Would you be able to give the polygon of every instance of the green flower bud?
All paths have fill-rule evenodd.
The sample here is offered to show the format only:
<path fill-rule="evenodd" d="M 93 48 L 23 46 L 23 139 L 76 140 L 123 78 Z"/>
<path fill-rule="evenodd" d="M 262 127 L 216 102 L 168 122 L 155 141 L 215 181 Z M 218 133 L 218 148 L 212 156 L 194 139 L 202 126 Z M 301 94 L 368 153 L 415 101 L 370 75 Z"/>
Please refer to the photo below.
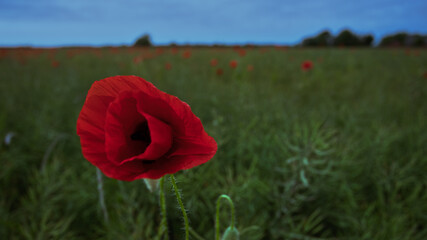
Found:
<path fill-rule="evenodd" d="M 150 192 L 157 192 L 157 191 L 159 187 L 159 180 L 157 179 L 143 179 L 147 187 Z"/>
<path fill-rule="evenodd" d="M 237 228 L 233 227 L 234 228 L 228 227 L 225 232 L 222 238 L 222 240 L 239 240 L 239 230 L 238 232 Z"/>

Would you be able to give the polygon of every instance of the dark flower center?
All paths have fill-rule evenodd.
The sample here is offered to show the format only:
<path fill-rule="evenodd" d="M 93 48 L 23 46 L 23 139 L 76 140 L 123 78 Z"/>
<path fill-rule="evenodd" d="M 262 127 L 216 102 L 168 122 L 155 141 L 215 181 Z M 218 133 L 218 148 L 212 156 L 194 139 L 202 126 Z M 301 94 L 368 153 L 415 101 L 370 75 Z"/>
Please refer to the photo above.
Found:
<path fill-rule="evenodd" d="M 147 121 L 143 121 L 145 122 L 139 124 L 135 129 L 131 136 L 130 135 L 131 140 L 138 141 L 142 141 L 146 143 L 147 143 L 148 146 L 151 142 L 151 138 L 149 130 Z"/>

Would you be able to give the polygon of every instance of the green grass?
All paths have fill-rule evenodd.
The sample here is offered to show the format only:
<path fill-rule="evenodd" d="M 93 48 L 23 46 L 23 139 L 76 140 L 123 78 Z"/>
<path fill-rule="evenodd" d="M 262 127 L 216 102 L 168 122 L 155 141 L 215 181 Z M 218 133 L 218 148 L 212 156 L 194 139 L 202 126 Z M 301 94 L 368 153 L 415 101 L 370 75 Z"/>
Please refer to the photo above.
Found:
<path fill-rule="evenodd" d="M 191 58 L 185 59 L 167 49 L 158 56 L 155 49 L 139 50 L 82 49 L 70 58 L 74 50 L 9 50 L 0 52 L 0 138 L 11 132 L 15 133 L 10 145 L 0 144 L 0 239 L 155 239 L 161 219 L 158 196 L 149 192 L 142 181 L 125 182 L 104 178 L 106 204 L 110 217 L 110 223 L 105 225 L 98 199 L 95 167 L 83 158 L 75 128 L 78 115 L 91 84 L 96 80 L 115 75 L 137 75 L 153 83 L 160 89 L 176 96 L 190 104 L 194 113 L 201 118 L 206 130 L 218 142 L 218 152 L 212 160 L 201 166 L 176 174 L 193 231 L 203 239 L 214 239 L 215 203 L 218 196 L 228 194 L 235 202 L 237 226 L 243 239 L 374 239 L 418 240 L 427 239 L 427 82 L 423 75 L 427 68 L 427 50 L 418 50 L 407 56 L 404 50 L 370 49 L 270 49 L 263 53 L 258 49 L 247 50 L 246 56 L 241 57 L 231 49 L 193 49 Z M 170 239 L 184 239 L 183 220 L 169 181 L 165 185 Z M 216 57 L 225 74 L 218 76 L 208 62 Z M 229 221 L 228 209 L 224 207 L 221 216 L 221 231 L 225 230 Z M 301 71 L 300 65 L 303 60 L 313 60 L 314 68 L 308 72 Z M 227 64 L 234 58 L 240 62 L 234 71 Z M 140 64 L 134 64 L 133 58 L 141 54 L 146 57 Z M 164 70 L 166 61 L 172 64 L 172 70 Z M 55 68 L 50 65 L 54 58 L 60 65 Z M 255 66 L 252 72 L 247 71 L 247 64 Z"/>

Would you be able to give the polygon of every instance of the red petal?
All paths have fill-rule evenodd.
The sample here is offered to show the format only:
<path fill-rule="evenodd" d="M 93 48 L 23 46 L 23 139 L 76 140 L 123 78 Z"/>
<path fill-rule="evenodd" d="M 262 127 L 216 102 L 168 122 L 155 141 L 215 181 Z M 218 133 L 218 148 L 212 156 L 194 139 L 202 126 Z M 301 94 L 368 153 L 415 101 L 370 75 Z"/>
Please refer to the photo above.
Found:
<path fill-rule="evenodd" d="M 154 92 L 154 94 L 158 94 L 159 91 L 155 86 L 149 82 L 139 77 L 135 76 L 114 76 L 116 77 L 111 77 L 103 79 L 94 83 L 88 93 L 88 97 L 92 95 L 106 96 L 117 97 L 121 92 L 126 91 L 134 91 L 139 89 L 144 92 L 149 93 Z"/>
<path fill-rule="evenodd" d="M 163 122 L 153 117 L 148 114 L 144 113 L 143 115 L 147 120 L 150 133 L 151 137 L 151 142 L 143 154 L 141 154 L 134 159 L 155 160 L 160 158 L 171 149 L 172 142 L 172 130 L 170 126 Z"/>
<path fill-rule="evenodd" d="M 117 165 L 120 165 L 130 158 L 140 154 L 145 151 L 149 142 L 139 141 L 135 141 L 131 139 L 131 136 L 139 124 L 146 122 L 144 116 L 139 113 L 136 108 L 137 100 L 133 98 L 133 93 L 129 91 L 124 91 L 109 106 L 106 117 L 105 132 L 105 150 L 107 153 L 108 160 Z"/>

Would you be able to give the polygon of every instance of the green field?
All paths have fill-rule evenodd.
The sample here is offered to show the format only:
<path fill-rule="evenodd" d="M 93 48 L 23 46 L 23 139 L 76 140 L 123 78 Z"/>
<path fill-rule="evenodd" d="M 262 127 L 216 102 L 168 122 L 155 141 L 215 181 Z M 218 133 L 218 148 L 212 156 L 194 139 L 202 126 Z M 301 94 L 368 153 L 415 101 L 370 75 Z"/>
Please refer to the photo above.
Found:
<path fill-rule="evenodd" d="M 142 181 L 125 182 L 104 178 L 105 195 L 110 221 L 105 223 L 98 200 L 96 168 L 83 158 L 76 130 L 76 120 L 93 81 L 116 75 L 137 75 L 151 82 L 161 90 L 178 97 L 189 104 L 202 121 L 206 131 L 218 142 L 218 152 L 212 160 L 203 165 L 176 174 L 192 229 L 191 239 L 214 239 L 215 201 L 220 194 L 229 194 L 236 206 L 237 227 L 243 240 L 268 239 L 336 239 L 427 240 L 427 78 L 427 50 L 381 49 L 286 49 L 280 48 L 246 49 L 246 55 L 241 57 L 235 49 L 192 48 L 190 58 L 182 58 L 185 49 L 116 49 L 83 49 L 14 49 L 0 49 L 0 239 L 158 239 L 157 232 L 161 220 L 158 196 L 149 192 Z M 170 239 L 184 239 L 183 222 L 170 182 L 165 183 Z M 221 212 L 221 231 L 225 229 L 229 221 L 228 209 L 225 205 Z M 304 60 L 312 60 L 314 67 L 309 71 L 302 71 L 300 65 Z M 3 140 L 11 131 L 15 134 L 8 145 Z M 230 68 L 229 61 L 238 60 L 237 69 Z M 214 58 L 218 60 L 218 66 L 212 67 L 209 62 Z M 217 68 L 223 69 L 223 76 L 216 75 Z M 247 71 L 247 65 L 253 65 L 253 71 Z M 168 70 L 164 67 L 168 63 L 172 67 Z M 142 61 L 135 64 L 135 57 Z"/>

